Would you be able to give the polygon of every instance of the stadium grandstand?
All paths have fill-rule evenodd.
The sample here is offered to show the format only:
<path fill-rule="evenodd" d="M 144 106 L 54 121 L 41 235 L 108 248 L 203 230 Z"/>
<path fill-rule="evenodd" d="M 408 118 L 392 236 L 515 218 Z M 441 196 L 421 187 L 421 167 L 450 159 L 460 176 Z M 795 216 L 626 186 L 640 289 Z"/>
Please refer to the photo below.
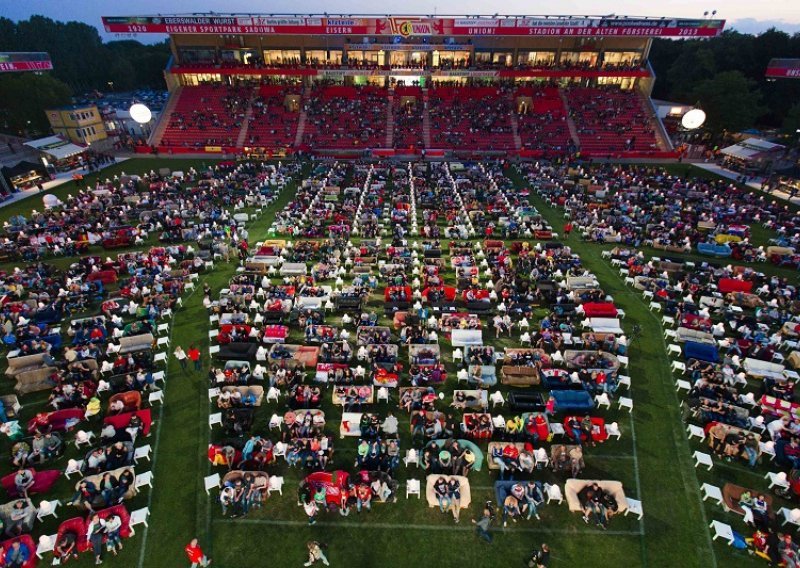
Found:
<path fill-rule="evenodd" d="M 103 18 L 107 32 L 169 34 L 172 56 L 164 73 L 171 97 L 142 152 L 280 155 L 299 151 L 338 156 L 370 154 L 377 157 L 422 155 L 463 157 L 511 155 L 533 158 L 579 153 L 585 157 L 675 157 L 674 149 L 650 99 L 655 77 L 647 58 L 653 37 L 713 37 L 722 33 L 723 20 L 619 17 L 544 16 L 440 17 L 418 16 L 212 15 Z"/>

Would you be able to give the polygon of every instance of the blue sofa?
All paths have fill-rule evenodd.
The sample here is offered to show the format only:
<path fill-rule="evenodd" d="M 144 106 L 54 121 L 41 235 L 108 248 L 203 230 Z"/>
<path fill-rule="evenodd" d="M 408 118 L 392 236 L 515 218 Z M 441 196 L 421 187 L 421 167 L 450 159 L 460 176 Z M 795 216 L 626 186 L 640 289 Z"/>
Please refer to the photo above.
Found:
<path fill-rule="evenodd" d="M 687 341 L 684 345 L 684 356 L 686 360 L 695 359 L 711 363 L 715 363 L 719 362 L 719 353 L 716 345 L 691 341 Z"/>
<path fill-rule="evenodd" d="M 705 255 L 717 257 L 728 257 L 732 255 L 732 250 L 727 244 L 706 243 L 698 243 L 697 248 L 699 253 Z"/>
<path fill-rule="evenodd" d="M 554 390 L 549 393 L 555 400 L 555 410 L 559 412 L 583 412 L 592 410 L 594 407 L 594 401 L 590 394 L 582 390 Z"/>

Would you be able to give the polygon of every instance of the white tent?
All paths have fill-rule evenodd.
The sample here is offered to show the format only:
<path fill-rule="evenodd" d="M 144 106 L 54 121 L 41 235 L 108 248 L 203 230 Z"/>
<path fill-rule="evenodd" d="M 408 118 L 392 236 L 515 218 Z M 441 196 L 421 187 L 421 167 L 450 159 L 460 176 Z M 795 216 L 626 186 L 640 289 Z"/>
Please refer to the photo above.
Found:
<path fill-rule="evenodd" d="M 748 138 L 736 144 L 725 148 L 721 150 L 721 154 L 744 160 L 757 160 L 784 149 L 784 146 L 756 138 Z"/>
<path fill-rule="evenodd" d="M 64 159 L 84 152 L 86 148 L 69 142 L 58 136 L 50 136 L 45 138 L 26 142 L 24 145 L 35 149 L 46 154 L 56 160 Z"/>

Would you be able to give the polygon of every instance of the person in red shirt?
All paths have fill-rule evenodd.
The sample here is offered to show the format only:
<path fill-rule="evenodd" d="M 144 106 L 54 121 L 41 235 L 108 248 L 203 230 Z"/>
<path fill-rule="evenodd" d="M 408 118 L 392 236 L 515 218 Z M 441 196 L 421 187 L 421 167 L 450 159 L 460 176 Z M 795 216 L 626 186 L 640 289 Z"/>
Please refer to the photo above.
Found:
<path fill-rule="evenodd" d="M 192 568 L 202 567 L 206 567 L 210 565 L 212 561 L 208 558 L 207 558 L 198 544 L 198 540 L 195 538 L 184 548 L 188 558 L 191 563 Z"/>
<path fill-rule="evenodd" d="M 187 351 L 187 356 L 190 360 L 194 362 L 194 367 L 195 371 L 202 371 L 201 355 L 199 350 L 195 345 L 191 345 L 188 352 Z"/>

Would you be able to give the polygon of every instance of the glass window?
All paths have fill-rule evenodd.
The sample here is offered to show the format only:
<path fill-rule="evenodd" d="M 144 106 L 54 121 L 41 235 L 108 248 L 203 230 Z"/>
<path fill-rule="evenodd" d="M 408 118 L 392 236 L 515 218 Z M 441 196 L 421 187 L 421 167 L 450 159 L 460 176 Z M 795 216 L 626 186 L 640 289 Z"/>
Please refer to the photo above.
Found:
<path fill-rule="evenodd" d="M 573 51 L 566 51 L 561 53 L 561 63 L 575 66 L 592 67 L 596 65 L 598 57 L 598 52 L 580 51 L 581 52 Z"/>
<path fill-rule="evenodd" d="M 195 48 L 193 49 L 183 49 L 179 51 L 179 59 L 182 64 L 211 64 L 215 63 L 215 50 L 212 48 Z"/>
<path fill-rule="evenodd" d="M 378 58 L 383 55 L 384 51 L 358 50 L 348 51 L 348 63 L 352 65 L 380 65 L 379 61 L 383 60 Z"/>
<path fill-rule="evenodd" d="M 300 49 L 295 50 L 264 50 L 264 61 L 266 64 L 279 65 L 292 65 L 300 63 Z"/>
<path fill-rule="evenodd" d="M 434 66 L 449 67 L 466 67 L 470 56 L 468 51 L 434 51 Z M 436 59 L 438 56 L 438 62 Z"/>
<path fill-rule="evenodd" d="M 511 52 L 494 52 L 492 55 L 492 63 L 496 65 L 513 66 L 513 57 Z"/>
<path fill-rule="evenodd" d="M 527 52 L 520 52 L 518 55 L 518 65 L 533 67 L 549 67 L 553 65 L 555 61 L 555 52 L 549 51 L 531 51 Z"/>
<path fill-rule="evenodd" d="M 481 64 L 490 64 L 492 56 L 491 52 L 485 51 L 477 51 L 475 54 L 475 59 L 476 63 Z"/>
<path fill-rule="evenodd" d="M 606 51 L 603 56 L 603 60 L 604 66 L 623 67 L 637 67 L 641 65 L 641 54 L 637 51 Z"/>

